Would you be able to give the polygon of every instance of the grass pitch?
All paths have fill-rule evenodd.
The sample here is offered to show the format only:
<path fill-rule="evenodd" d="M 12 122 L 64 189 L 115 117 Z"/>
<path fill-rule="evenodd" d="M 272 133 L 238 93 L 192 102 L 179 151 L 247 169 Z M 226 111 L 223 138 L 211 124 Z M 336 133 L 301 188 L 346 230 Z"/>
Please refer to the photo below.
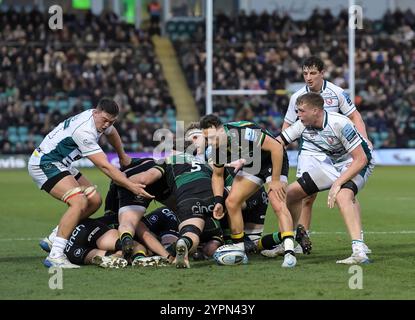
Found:
<path fill-rule="evenodd" d="M 26 171 L 0 171 L 0 299 L 137 299 L 152 300 L 165 299 L 169 300 L 192 299 L 271 299 L 275 300 L 290 299 L 415 299 L 415 210 L 414 183 L 415 169 L 411 167 L 377 167 L 365 188 L 359 196 L 362 208 L 366 242 L 373 251 L 371 264 L 363 266 L 363 289 L 349 289 L 349 281 L 353 274 L 349 273 L 349 266 L 335 264 L 336 260 L 350 255 L 351 245 L 338 209 L 329 210 L 326 206 L 327 192 L 320 194 L 315 205 L 312 227 L 313 253 L 308 256 L 298 255 L 298 267 L 289 270 L 281 268 L 282 258 L 270 259 L 259 256 L 250 256 L 250 264 L 230 267 L 218 266 L 212 261 L 193 263 L 190 270 L 178 270 L 169 267 L 154 269 L 150 268 L 117 270 L 107 270 L 91 266 L 84 266 L 77 270 L 63 270 L 63 290 L 48 288 L 51 275 L 42 264 L 45 254 L 38 246 L 38 240 L 48 234 L 57 223 L 65 207 L 45 193 L 38 190 Z M 82 170 L 87 179 L 99 185 L 99 190 L 105 196 L 109 180 L 96 169 Z M 270 209 L 267 214 L 265 232 L 276 230 L 276 219 Z M 101 209 L 94 217 L 104 214 Z"/>

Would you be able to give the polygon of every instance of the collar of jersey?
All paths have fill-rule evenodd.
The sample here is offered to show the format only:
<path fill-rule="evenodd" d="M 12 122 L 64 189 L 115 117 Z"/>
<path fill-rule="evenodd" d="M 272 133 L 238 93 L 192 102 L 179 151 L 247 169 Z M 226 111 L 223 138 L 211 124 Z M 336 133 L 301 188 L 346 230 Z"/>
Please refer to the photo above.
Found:
<path fill-rule="evenodd" d="M 322 88 L 319 93 L 321 94 L 325 90 L 327 85 L 326 80 L 323 80 L 323 84 Z M 306 84 L 306 92 L 310 92 L 310 90 L 308 86 Z"/>

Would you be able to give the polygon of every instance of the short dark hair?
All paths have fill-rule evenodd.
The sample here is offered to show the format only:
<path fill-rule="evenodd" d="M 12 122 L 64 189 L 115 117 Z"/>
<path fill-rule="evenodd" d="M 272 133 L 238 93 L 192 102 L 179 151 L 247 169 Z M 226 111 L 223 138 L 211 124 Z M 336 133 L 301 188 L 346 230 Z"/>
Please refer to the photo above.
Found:
<path fill-rule="evenodd" d="M 319 72 L 323 71 L 324 67 L 324 65 L 323 61 L 319 58 L 315 56 L 310 56 L 304 60 L 302 65 L 302 69 L 307 68 L 316 67 Z"/>
<path fill-rule="evenodd" d="M 110 98 L 104 97 L 98 102 L 97 109 L 101 110 L 113 116 L 118 116 L 119 112 L 119 107 L 117 103 L 112 99 Z"/>
<path fill-rule="evenodd" d="M 223 124 L 219 117 L 213 114 L 211 114 L 204 116 L 200 121 L 200 129 L 207 129 L 212 127 L 213 126 L 216 128 L 221 127 Z"/>
<path fill-rule="evenodd" d="M 323 109 L 324 109 L 324 100 L 319 93 L 309 92 L 307 93 L 302 95 L 297 98 L 296 103 L 297 106 L 304 104 L 310 105 L 316 107 Z"/>

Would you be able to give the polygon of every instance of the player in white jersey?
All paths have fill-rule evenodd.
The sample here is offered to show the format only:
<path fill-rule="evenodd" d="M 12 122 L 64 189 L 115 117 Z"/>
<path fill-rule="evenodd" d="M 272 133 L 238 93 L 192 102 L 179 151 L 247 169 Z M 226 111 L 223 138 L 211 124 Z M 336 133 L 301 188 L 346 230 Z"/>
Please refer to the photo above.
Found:
<path fill-rule="evenodd" d="M 368 143 L 372 150 L 372 146 L 367 135 L 365 125 L 359 112 L 347 94 L 343 89 L 324 79 L 324 65 L 323 61 L 316 57 L 309 57 L 303 63 L 302 68 L 304 80 L 306 85 L 291 96 L 288 108 L 284 120 L 282 130 L 286 129 L 294 123 L 297 119 L 296 101 L 298 97 L 308 92 L 315 92 L 320 94 L 324 100 L 324 109 L 328 112 L 336 112 L 348 117 L 353 123 L 359 132 Z M 303 204 L 301 217 L 298 223 L 297 234 L 301 237 L 301 233 L 306 236 L 305 232 L 310 229 L 312 211 L 312 207 L 317 195 L 315 194 L 304 199 Z M 307 163 L 311 162 L 313 156 L 302 153 L 299 154 L 296 175 L 298 179 L 307 168 Z M 360 206 L 356 199 L 356 205 L 360 213 Z M 296 252 L 301 251 L 297 246 Z"/>
<path fill-rule="evenodd" d="M 107 139 L 117 152 L 121 165 L 128 165 L 131 159 L 124 151 L 120 137 L 113 125 L 117 118 L 119 111 L 118 105 L 111 99 L 102 98 L 95 109 L 87 110 L 62 122 L 46 136 L 40 145 L 31 155 L 28 165 L 29 173 L 39 188 L 46 191 L 53 197 L 66 203 L 68 207 L 60 221 L 56 237 L 49 255 L 44 262 L 45 266 L 50 267 L 75 268 L 79 267 L 70 263 L 64 253 L 65 248 L 72 231 L 80 221 L 92 215 L 100 206 L 102 202 L 100 195 L 96 191 L 96 187 L 90 182 L 76 169 L 71 166 L 72 162 L 85 157 L 92 161 L 97 167 L 118 184 L 130 190 L 136 194 L 151 197 L 142 189 L 146 186 L 131 182 L 115 167 L 109 163 L 107 157 L 98 144 L 98 140 L 102 134 L 106 135 Z"/>
<path fill-rule="evenodd" d="M 373 169 L 374 165 L 371 152 L 366 141 L 359 133 L 351 121 L 346 117 L 337 113 L 324 111 L 324 100 L 318 93 L 307 93 L 297 98 L 297 107 L 299 120 L 282 132 L 278 139 L 287 145 L 301 138 L 302 143 L 300 152 L 306 155 L 310 155 L 300 178 L 295 182 L 289 185 L 287 193 L 287 205 L 293 217 L 293 222 L 298 221 L 302 205 L 302 200 L 312 194 L 329 189 L 328 205 L 331 209 L 337 203 L 346 225 L 352 241 L 352 253 L 351 257 L 336 262 L 345 264 L 364 263 L 369 262 L 366 252 L 367 248 L 361 237 L 361 225 L 360 214 L 354 204 L 356 193 L 362 189 Z"/>

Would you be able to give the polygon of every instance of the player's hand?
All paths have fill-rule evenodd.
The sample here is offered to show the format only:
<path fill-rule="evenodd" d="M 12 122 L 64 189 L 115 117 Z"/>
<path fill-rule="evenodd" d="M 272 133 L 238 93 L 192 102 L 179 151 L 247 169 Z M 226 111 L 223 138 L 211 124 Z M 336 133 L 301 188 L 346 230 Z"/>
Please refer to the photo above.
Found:
<path fill-rule="evenodd" d="M 216 203 L 216 204 L 213 211 L 213 217 L 217 220 L 219 220 L 223 218 L 224 216 L 224 212 L 222 204 L 218 203 Z"/>
<path fill-rule="evenodd" d="M 155 197 L 144 190 L 146 186 L 146 185 L 136 183 L 132 183 L 132 185 L 130 191 L 131 191 L 135 194 L 142 197 L 146 198 L 150 198 L 151 199 L 155 198 Z"/>
<path fill-rule="evenodd" d="M 277 196 L 278 200 L 283 201 L 283 203 L 286 199 L 286 190 L 285 185 L 283 182 L 279 181 L 271 181 L 269 184 L 269 192 L 272 192 Z"/>
<path fill-rule="evenodd" d="M 123 155 L 119 157 L 119 160 L 120 168 L 126 167 L 131 164 L 132 160 L 130 156 L 128 154 L 124 153 Z"/>
<path fill-rule="evenodd" d="M 330 209 L 334 207 L 336 202 L 336 197 L 341 188 L 341 185 L 340 185 L 335 182 L 332 186 L 329 191 L 328 198 L 328 203 L 327 201 L 328 206 Z"/>
<path fill-rule="evenodd" d="M 241 168 L 245 165 L 246 161 L 245 159 L 239 159 L 237 160 L 227 164 L 225 164 L 225 167 L 230 167 L 234 168 L 234 173 L 238 172 Z"/>

